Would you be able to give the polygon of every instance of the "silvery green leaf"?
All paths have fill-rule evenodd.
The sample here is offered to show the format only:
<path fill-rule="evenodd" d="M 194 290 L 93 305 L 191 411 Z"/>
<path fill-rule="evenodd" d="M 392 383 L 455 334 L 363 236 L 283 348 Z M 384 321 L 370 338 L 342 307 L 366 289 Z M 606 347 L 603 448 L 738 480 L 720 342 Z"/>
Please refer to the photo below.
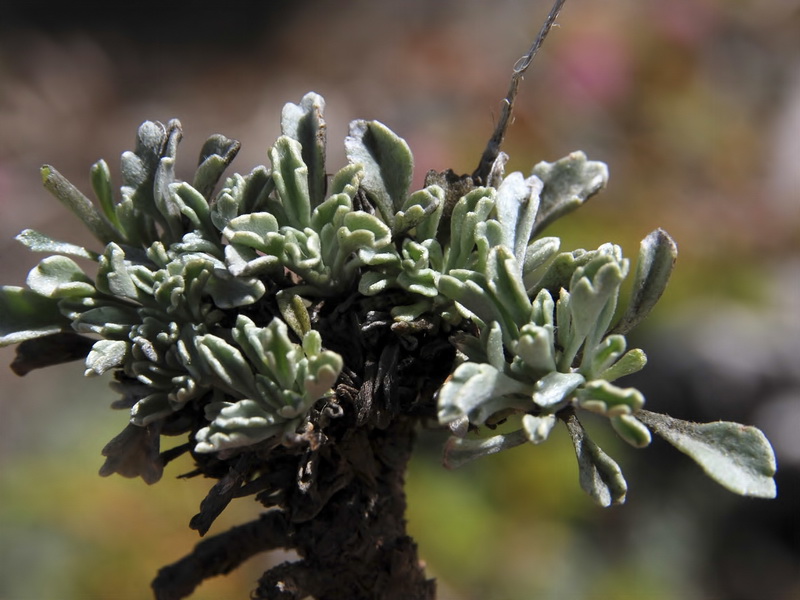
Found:
<path fill-rule="evenodd" d="M 554 318 L 555 303 L 550 292 L 546 289 L 541 289 L 531 303 L 531 311 L 529 323 L 538 326 L 554 326 L 555 323 Z"/>
<path fill-rule="evenodd" d="M 41 233 L 31 229 L 25 229 L 14 238 L 33 251 L 40 252 L 46 252 L 76 256 L 96 261 L 99 256 L 96 252 L 91 251 L 79 246 L 69 243 L 55 240 Z"/>
<path fill-rule="evenodd" d="M 503 343 L 503 333 L 500 325 L 497 321 L 493 321 L 481 331 L 481 340 L 484 348 L 488 363 L 499 371 L 503 371 L 506 365 Z"/>
<path fill-rule="evenodd" d="M 208 279 L 206 292 L 210 294 L 216 306 L 223 309 L 240 307 L 253 304 L 261 298 L 267 290 L 264 283 L 256 277 L 235 277 L 225 269 L 214 269 L 213 276 Z"/>
<path fill-rule="evenodd" d="M 536 416 L 529 414 L 525 414 L 522 419 L 522 425 L 528 440 L 532 443 L 537 444 L 547 440 L 557 421 L 555 414 L 548 414 L 540 416 Z"/>
<path fill-rule="evenodd" d="M 544 185 L 541 195 L 540 205 L 532 235 L 536 236 L 552 222 L 577 208 L 606 185 L 608 178 L 608 168 L 603 162 L 588 161 L 584 152 L 577 151 L 553 163 L 540 162 L 533 169 L 532 174 L 540 178 Z"/>
<path fill-rule="evenodd" d="M 172 244 L 170 248 L 171 251 L 178 254 L 185 254 L 206 255 L 220 261 L 224 258 L 224 251 L 223 246 L 216 241 L 211 240 L 199 231 L 195 230 L 184 234 L 178 242 Z"/>
<path fill-rule="evenodd" d="M 613 332 L 624 334 L 632 329 L 647 316 L 663 293 L 666 287 L 677 257 L 677 246 L 670 236 L 663 230 L 657 229 L 651 233 L 641 242 L 639 256 L 633 286 L 633 292 L 627 309 L 619 323 L 614 328 Z"/>
<path fill-rule="evenodd" d="M 302 229 L 310 226 L 311 206 L 309 195 L 308 166 L 303 162 L 301 144 L 293 139 L 286 136 L 280 136 L 268 153 L 273 166 L 272 175 L 276 191 L 282 207 L 286 215 L 286 223 L 281 223 L 298 229 Z"/>
<path fill-rule="evenodd" d="M 94 296 L 96 291 L 93 283 L 73 260 L 64 256 L 49 256 L 41 261 L 29 274 L 26 281 L 31 290 L 43 296 L 54 298 Z"/>
<path fill-rule="evenodd" d="M 633 415 L 623 414 L 609 418 L 613 428 L 622 439 L 634 447 L 641 448 L 648 446 L 652 439 L 649 429 Z"/>
<path fill-rule="evenodd" d="M 620 358 L 626 350 L 626 340 L 624 336 L 618 335 L 609 335 L 604 338 L 601 343 L 591 349 L 585 349 L 585 358 L 580 372 L 590 379 L 599 378 L 599 374 L 604 372 Z"/>
<path fill-rule="evenodd" d="M 197 168 L 191 186 L 200 193 L 206 200 L 210 201 L 213 191 L 226 168 L 230 165 L 237 154 L 241 146 L 240 142 L 219 134 L 214 134 L 207 139 L 201 150 Z"/>
<path fill-rule="evenodd" d="M 359 281 L 358 289 L 359 293 L 365 296 L 374 296 L 387 289 L 395 282 L 395 278 L 383 272 L 370 270 L 363 273 Z"/>
<path fill-rule="evenodd" d="M 697 462 L 707 475 L 732 492 L 742 495 L 764 498 L 775 498 L 776 486 L 773 477 L 776 471 L 776 464 L 774 452 L 769 442 L 761 431 L 756 428 L 731 422 L 694 423 L 647 411 L 641 410 L 635 416 L 661 437 Z"/>
<path fill-rule="evenodd" d="M 60 201 L 81 220 L 90 232 L 100 241 L 104 244 L 120 239 L 120 235 L 105 217 L 92 203 L 89 199 L 52 166 L 44 165 L 41 169 L 41 174 L 44 187 Z"/>
<path fill-rule="evenodd" d="M 210 240 L 216 238 L 210 216 L 210 211 L 208 203 L 206 199 L 197 189 L 185 182 L 171 184 L 169 188 L 172 201 L 182 215 L 186 217 L 193 227 L 201 232 Z"/>
<path fill-rule="evenodd" d="M 535 372 L 546 373 L 556 370 L 554 339 L 554 329 L 552 325 L 539 326 L 528 323 L 521 328 L 518 339 L 513 347 L 514 354 L 520 358 L 528 368 Z"/>
<path fill-rule="evenodd" d="M 506 327 L 506 333 L 515 336 L 517 328 L 527 322 L 531 312 L 531 304 L 522 281 L 519 267 L 510 249 L 505 246 L 496 246 L 490 250 L 486 267 L 486 276 L 489 290 L 498 309 L 506 317 L 503 323 Z"/>
<path fill-rule="evenodd" d="M 341 253 L 349 254 L 363 248 L 369 248 L 377 250 L 382 248 L 391 242 L 391 231 L 379 218 L 362 211 L 353 211 L 344 215 L 343 225 L 337 232 Z"/>
<path fill-rule="evenodd" d="M 576 416 L 572 414 L 566 420 L 566 425 L 576 453 L 579 469 L 579 478 L 582 489 L 588 493 L 598 505 L 605 507 L 624 503 L 627 491 L 627 484 L 617 463 L 598 447 L 590 438 Z"/>
<path fill-rule="evenodd" d="M 528 278 L 535 275 L 537 271 L 543 267 L 547 262 L 555 256 L 560 248 L 561 238 L 553 237 L 544 237 L 531 242 L 527 247 L 525 253 L 522 270 L 526 283 Z"/>
<path fill-rule="evenodd" d="M 228 221 L 227 226 L 223 229 L 223 234 L 232 245 L 244 245 L 264 252 L 269 251 L 277 239 L 281 237 L 278 223 L 274 216 L 265 212 L 258 212 L 235 217 Z M 276 249 L 282 247 L 282 244 L 276 244 Z"/>
<path fill-rule="evenodd" d="M 445 446 L 443 461 L 444 466 L 449 469 L 455 469 L 473 460 L 494 454 L 520 445 L 528 441 L 526 434 L 523 429 L 511 433 L 498 435 L 482 439 L 476 439 L 451 436 Z"/>
<path fill-rule="evenodd" d="M 249 399 L 244 399 L 233 403 L 229 402 L 220 403 L 210 425 L 199 430 L 195 436 L 196 444 L 194 450 L 199 453 L 208 453 L 251 445 L 280 434 L 285 428 L 284 419 L 273 413 L 268 412 L 256 401 Z"/>
<path fill-rule="evenodd" d="M 433 308 L 433 301 L 427 298 L 415 303 L 406 305 L 400 305 L 392 307 L 390 313 L 393 319 L 398 322 L 408 323 L 412 328 L 416 326 L 416 321 L 423 315 L 430 312 Z M 397 327 L 397 323 L 392 326 Z"/>
<path fill-rule="evenodd" d="M 495 199 L 495 209 L 497 213 L 497 219 L 502 228 L 503 244 L 512 251 L 520 268 L 525 264 L 526 252 L 539 205 L 539 198 L 543 185 L 541 180 L 535 176 L 524 179 L 521 173 L 515 172 L 504 179 L 497 191 Z"/>
<path fill-rule="evenodd" d="M 320 238 L 323 238 L 322 231 L 328 231 L 335 232 L 342 225 L 345 215 L 353 211 L 352 200 L 346 193 L 339 193 L 332 195 L 314 209 L 311 218 L 311 227 L 320 234 Z M 329 237 L 333 245 L 336 245 L 335 233 Z"/>
<path fill-rule="evenodd" d="M 632 349 L 625 354 L 614 364 L 599 375 L 599 378 L 608 381 L 613 381 L 619 378 L 639 371 L 646 365 L 647 361 L 645 353 L 639 349 Z"/>
<path fill-rule="evenodd" d="M 364 174 L 364 169 L 363 165 L 357 163 L 347 165 L 335 173 L 331 180 L 328 191 L 330 197 L 339 194 L 346 194 L 351 201 L 356 195 L 360 187 Z"/>
<path fill-rule="evenodd" d="M 80 333 L 92 333 L 107 338 L 113 338 L 126 337 L 131 327 L 139 322 L 140 318 L 134 309 L 119 305 L 103 305 L 92 308 L 85 308 L 73 317 L 73 328 Z M 65 311 L 64 300 L 60 304 L 61 311 Z"/>
<path fill-rule="evenodd" d="M 594 380 L 586 383 L 577 393 L 577 398 L 581 408 L 602 414 L 611 417 L 634 413 L 643 407 L 645 401 L 643 395 L 634 388 L 622 388 L 603 380 Z"/>
<path fill-rule="evenodd" d="M 499 311 L 497 306 L 487 291 L 487 284 L 485 276 L 470 270 L 454 269 L 447 275 L 441 275 L 436 282 L 437 287 L 442 295 L 451 300 L 458 302 L 469 314 L 464 316 L 471 318 L 476 317 L 485 323 L 495 320 L 501 321 L 504 317 Z"/>
<path fill-rule="evenodd" d="M 395 216 L 395 222 L 394 229 L 395 235 L 407 232 L 416 228 L 414 238 L 420 242 L 434 237 L 441 217 L 444 201 L 444 191 L 441 187 L 434 185 L 415 192 L 409 196 L 402 208 Z"/>
<path fill-rule="evenodd" d="M 120 340 L 99 340 L 93 346 L 86 359 L 86 366 L 85 375 L 101 375 L 111 369 L 122 365 L 127 354 L 129 346 L 128 342 Z"/>
<path fill-rule="evenodd" d="M 495 190 L 491 188 L 475 188 L 459 199 L 454 206 L 450 220 L 450 245 L 445 272 L 455 269 L 467 267 L 476 242 L 476 229 L 479 223 L 485 222 L 494 207 Z"/>
<path fill-rule="evenodd" d="M 312 355 L 306 350 L 309 355 L 308 364 L 308 373 L 304 379 L 303 383 L 306 400 L 310 404 L 330 393 L 343 367 L 343 358 L 333 351 L 322 351 Z M 318 337 L 318 332 L 312 331 L 307 334 L 305 338 L 312 337 L 315 333 Z M 304 339 L 304 350 L 307 345 L 306 339 Z"/>
<path fill-rule="evenodd" d="M 412 178 L 413 168 L 413 158 L 407 143 L 379 121 L 354 120 L 350 124 L 349 133 L 345 140 L 346 154 L 350 163 L 364 165 L 364 174 L 361 186 L 375 203 L 384 222 L 392 228 L 394 224 L 394 215 L 405 203 Z"/>
<path fill-rule="evenodd" d="M 253 372 L 244 357 L 239 350 L 218 336 L 207 334 L 198 336 L 195 341 L 195 345 L 209 372 L 213 374 L 230 389 L 235 391 L 246 397 L 257 397 Z"/>
<path fill-rule="evenodd" d="M 604 334 L 612 317 L 620 287 L 627 270 L 627 262 L 609 254 L 603 253 L 597 255 L 590 263 L 575 270 L 569 289 L 570 295 L 570 307 L 575 335 L 582 337 L 598 337 Z"/>
<path fill-rule="evenodd" d="M 159 391 L 148 395 L 137 402 L 131 409 L 131 424 L 141 427 L 149 426 L 161 420 L 175 412 L 169 400 L 167 393 Z"/>
<path fill-rule="evenodd" d="M 325 168 L 326 140 L 326 126 L 323 116 L 325 102 L 321 95 L 310 92 L 303 96 L 300 104 L 287 103 L 283 106 L 281 125 L 282 134 L 298 141 L 302 148 L 302 160 L 308 167 L 308 188 L 312 208 L 318 206 L 325 198 L 326 175 Z"/>
<path fill-rule="evenodd" d="M 175 181 L 175 162 L 177 154 L 177 148 L 182 136 L 181 124 L 178 120 L 174 119 L 167 122 L 166 133 L 160 152 L 160 156 L 155 171 L 153 182 L 153 196 L 154 204 L 157 210 L 156 217 L 164 228 L 162 238 L 169 233 L 172 239 L 180 239 L 184 232 L 181 216 L 179 208 L 174 202 L 169 188 Z"/>
<path fill-rule="evenodd" d="M 577 268 L 588 263 L 597 256 L 597 251 L 587 251 L 582 249 L 578 249 L 570 252 L 565 252 L 558 254 L 548 267 L 540 279 L 530 290 L 530 294 L 537 293 L 543 289 L 550 291 L 554 295 L 558 293 L 560 289 L 568 288 L 574 273 Z"/>
<path fill-rule="evenodd" d="M 237 173 L 228 178 L 210 206 L 210 218 L 215 227 L 220 231 L 224 230 L 230 221 L 240 215 L 264 211 L 263 206 L 266 202 L 266 196 L 273 190 L 273 182 L 267 169 L 263 166 L 258 166 L 246 177 Z"/>
<path fill-rule="evenodd" d="M 125 252 L 119 245 L 112 243 L 106 247 L 105 253 L 100 257 L 97 279 L 97 289 L 105 293 L 134 300 L 138 299 L 140 292 L 139 287 L 135 284 L 131 275 L 128 270 L 129 265 L 126 260 Z"/>
<path fill-rule="evenodd" d="M 15 286 L 0 286 L 0 347 L 2 347 L 53 334 L 70 328 L 70 320 L 61 314 L 57 299 L 44 296 L 33 291 Z"/>
<path fill-rule="evenodd" d="M 498 398 L 515 408 L 520 402 L 511 398 L 510 395 L 530 396 L 532 386 L 511 378 L 489 364 L 478 364 L 469 362 L 460 364 L 440 389 L 438 395 L 438 417 L 440 423 L 445 424 L 466 415 L 473 423 L 480 424 L 500 408 L 494 405 L 491 411 L 484 411 L 479 417 L 475 414 L 480 412 L 483 405 Z"/>
<path fill-rule="evenodd" d="M 102 212 L 112 226 L 119 230 L 121 229 L 116 211 L 110 170 L 106 162 L 101 159 L 92 166 L 90 172 L 92 188 L 99 202 Z"/>
<path fill-rule="evenodd" d="M 302 339 L 311 329 L 311 323 L 309 314 L 307 308 L 307 303 L 302 297 L 288 289 L 280 290 L 275 296 L 280 313 L 288 326 Z"/>
<path fill-rule="evenodd" d="M 550 409 L 565 401 L 585 380 L 579 373 L 563 373 L 554 371 L 546 375 L 537 381 L 534 386 L 532 400 L 538 406 L 544 409 Z"/>

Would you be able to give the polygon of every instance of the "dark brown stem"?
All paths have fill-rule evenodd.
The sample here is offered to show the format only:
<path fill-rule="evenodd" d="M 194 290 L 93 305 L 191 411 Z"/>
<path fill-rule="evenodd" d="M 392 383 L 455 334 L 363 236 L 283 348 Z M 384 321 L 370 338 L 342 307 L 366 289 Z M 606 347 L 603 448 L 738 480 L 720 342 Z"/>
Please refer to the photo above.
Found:
<path fill-rule="evenodd" d="M 311 519 L 292 524 L 293 546 L 302 558 L 300 562 L 280 565 L 265 573 L 252 597 L 261 600 L 292 600 L 310 595 L 317 600 L 433 600 L 435 593 L 434 581 L 427 579 L 418 558 L 416 545 L 406 533 L 404 479 L 406 466 L 411 454 L 414 436 L 414 420 L 400 416 L 385 428 L 353 429 L 336 446 L 336 454 L 319 463 L 319 478 L 328 478 L 324 471 L 339 472 L 345 468 L 354 472 L 354 477 L 325 503 L 324 507 Z"/>
<path fill-rule="evenodd" d="M 507 128 L 510 123 L 514 104 L 519 85 L 525 72 L 528 68 L 552 27 L 566 0 L 556 0 L 536 38 L 526 54 L 519 58 L 514 66 L 509 88 L 503 103 L 501 116 L 493 133 L 489 140 L 478 165 L 472 176 L 476 185 L 486 185 L 493 164 L 498 156 Z"/>
<path fill-rule="evenodd" d="M 289 524 L 284 511 L 275 510 L 263 513 L 259 519 L 233 528 L 226 532 L 198 543 L 191 553 L 178 561 L 161 569 L 151 585 L 157 600 L 176 600 L 188 596 L 203 580 L 219 575 L 227 574 L 246 560 L 260 552 L 290 546 Z"/>

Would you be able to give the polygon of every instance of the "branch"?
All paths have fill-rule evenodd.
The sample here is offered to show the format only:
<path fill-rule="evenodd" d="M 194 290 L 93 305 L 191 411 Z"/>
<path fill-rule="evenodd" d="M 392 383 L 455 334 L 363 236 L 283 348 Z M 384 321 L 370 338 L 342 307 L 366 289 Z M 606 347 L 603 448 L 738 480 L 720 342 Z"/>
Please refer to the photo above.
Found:
<path fill-rule="evenodd" d="M 534 57 L 540 48 L 559 14 L 566 0 L 556 0 L 538 34 L 527 53 L 518 59 L 514 66 L 509 89 L 503 101 L 503 107 L 501 116 L 493 133 L 486 146 L 478 166 L 471 176 L 477 185 L 486 185 L 493 165 L 500 152 L 500 147 L 504 139 L 507 128 L 510 122 L 514 103 L 519 85 L 525 72 L 529 67 Z"/>
<path fill-rule="evenodd" d="M 227 574 L 248 559 L 258 553 L 279 548 L 291 547 L 288 519 L 282 511 L 275 510 L 263 513 L 259 519 L 233 528 L 228 531 L 198 543 L 191 553 L 176 562 L 161 569 L 151 585 L 156 600 L 177 600 L 187 597 L 203 580 L 219 575 Z"/>

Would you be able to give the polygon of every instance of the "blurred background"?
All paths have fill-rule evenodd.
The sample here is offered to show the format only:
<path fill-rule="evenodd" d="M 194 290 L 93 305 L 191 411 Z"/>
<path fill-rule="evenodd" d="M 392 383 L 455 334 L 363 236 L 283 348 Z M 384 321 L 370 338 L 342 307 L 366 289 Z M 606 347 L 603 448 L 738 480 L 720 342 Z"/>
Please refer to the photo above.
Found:
<path fill-rule="evenodd" d="M 761 427 L 774 444 L 779 462 L 777 501 L 735 497 L 704 477 L 690 460 L 657 440 L 642 452 L 624 446 L 607 428 L 592 428 L 596 439 L 622 466 L 630 486 L 627 505 L 602 511 L 579 489 L 574 454 L 563 431 L 541 447 L 522 447 L 449 473 L 439 465 L 443 435 L 425 431 L 409 475 L 409 526 L 445 600 L 610 599 L 787 600 L 800 598 L 800 40 L 800 4 L 795 0 L 570 0 L 522 84 L 504 149 L 511 157 L 509 170 L 523 170 L 579 149 L 610 166 L 609 189 L 546 233 L 563 236 L 562 250 L 614 241 L 635 259 L 639 240 L 657 226 L 671 232 L 681 251 L 673 282 L 655 312 L 630 340 L 647 352 L 651 363 L 635 380 L 652 409 L 695 420 L 732 419 Z M 379 119 L 407 140 L 415 156 L 417 186 L 428 169 L 472 172 L 496 121 L 514 62 L 526 50 L 550 8 L 550 0 L 358 0 L 228 1 L 212 10 L 187 1 L 123 3 L 110 8 L 34 1 L 3 6 L 0 45 L 0 282 L 20 286 L 38 258 L 12 239 L 26 226 L 73 243 L 86 239 L 77 221 L 41 187 L 38 168 L 48 162 L 88 193 L 90 164 L 105 157 L 118 178 L 118 156 L 132 145 L 142 120 L 180 118 L 185 129 L 178 172 L 189 178 L 204 138 L 218 131 L 243 143 L 232 169 L 243 173 L 262 163 L 279 130 L 281 106 L 312 90 L 326 97 L 330 171 L 344 164 L 343 139 L 351 118 Z M 83 378 L 80 364 L 72 363 L 19 378 L 0 368 L 0 600 L 146 598 L 156 569 L 183 556 L 198 540 L 187 524 L 212 482 L 174 479 L 191 465 L 174 463 L 152 489 L 138 480 L 97 477 L 102 446 L 125 426 L 126 415 L 106 408 L 113 398 L 105 380 Z M 246 598 L 260 572 L 283 556 L 256 556 L 232 576 L 208 581 L 193 596 L 198 599 Z M 259 514 L 253 499 L 235 501 L 212 529 L 211 535 Z M 1 349 L 0 363 L 11 363 L 14 349 Z"/>

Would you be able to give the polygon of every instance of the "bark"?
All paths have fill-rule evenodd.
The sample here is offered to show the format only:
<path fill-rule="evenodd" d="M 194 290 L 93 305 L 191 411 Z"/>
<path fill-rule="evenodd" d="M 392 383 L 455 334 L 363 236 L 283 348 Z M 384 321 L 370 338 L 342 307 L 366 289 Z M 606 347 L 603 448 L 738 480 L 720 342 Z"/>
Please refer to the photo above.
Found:
<path fill-rule="evenodd" d="M 348 429 L 337 443 L 298 458 L 295 464 L 314 483 L 305 489 L 298 488 L 285 508 L 270 510 L 259 519 L 199 543 L 191 554 L 161 570 L 152 585 L 157 600 L 175 600 L 188 596 L 204 579 L 227 573 L 258 552 L 280 548 L 296 550 L 301 557 L 298 562 L 281 564 L 263 574 L 252 597 L 257 600 L 297 600 L 310 597 L 320 600 L 434 600 L 435 582 L 427 579 L 418 557 L 416 544 L 406 531 L 404 477 L 414 440 L 414 419 L 402 417 L 394 420 L 386 429 L 374 428 Z M 260 498 L 268 505 L 272 494 Z M 241 460 L 235 468 L 241 470 Z"/>
<path fill-rule="evenodd" d="M 336 462 L 325 461 L 321 468 L 340 472 L 353 469 L 354 477 L 330 498 L 313 518 L 290 525 L 291 546 L 303 557 L 299 562 L 280 565 L 264 574 L 253 597 L 259 600 L 293 600 L 312 596 L 318 600 L 407 599 L 432 600 L 435 595 L 435 582 L 427 579 L 418 558 L 416 544 L 406 533 L 404 479 L 405 468 L 410 457 L 414 435 L 412 419 L 400 419 L 386 429 L 354 430 L 337 447 L 339 455 Z"/>

